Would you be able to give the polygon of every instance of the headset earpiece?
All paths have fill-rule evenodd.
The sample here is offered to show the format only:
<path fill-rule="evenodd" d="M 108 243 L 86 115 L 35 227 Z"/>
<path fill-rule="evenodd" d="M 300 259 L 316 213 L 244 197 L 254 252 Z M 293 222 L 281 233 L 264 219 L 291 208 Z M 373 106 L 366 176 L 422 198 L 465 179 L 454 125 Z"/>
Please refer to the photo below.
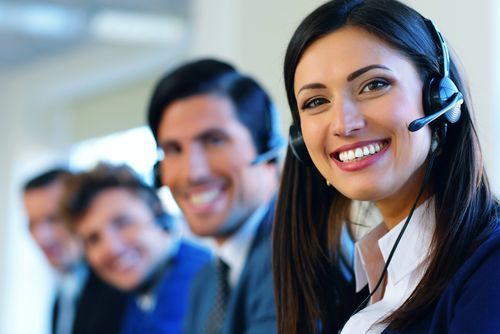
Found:
<path fill-rule="evenodd" d="M 307 166 L 312 165 L 312 161 L 309 154 L 302 135 L 301 131 L 299 127 L 294 123 L 290 126 L 289 133 L 289 145 L 293 154 L 299 162 Z"/>
<path fill-rule="evenodd" d="M 267 118 L 265 126 L 265 136 L 263 142 L 265 143 L 264 152 L 258 154 L 257 157 L 250 164 L 254 166 L 263 163 L 272 162 L 279 158 L 281 154 L 283 146 L 285 145 L 285 142 L 282 133 L 280 129 L 280 119 L 278 111 L 274 105 L 271 102 L 268 107 L 268 111 Z"/>
<path fill-rule="evenodd" d="M 443 115 L 448 123 L 454 123 L 458 121 L 461 115 L 461 106 L 463 102 L 463 96 L 451 78 L 449 69 L 450 61 L 448 49 L 445 41 L 440 32 L 431 20 L 423 18 L 428 29 L 432 35 L 436 45 L 440 51 L 441 67 L 439 75 L 431 77 L 426 85 L 424 85 L 423 100 L 424 111 L 426 116 L 411 122 L 408 128 L 412 132 L 417 131 L 426 125 L 432 122 Z"/>
<path fill-rule="evenodd" d="M 156 190 L 160 189 L 162 187 L 161 174 L 161 161 L 156 161 L 153 167 L 152 175 L 153 173 L 153 188 Z"/>

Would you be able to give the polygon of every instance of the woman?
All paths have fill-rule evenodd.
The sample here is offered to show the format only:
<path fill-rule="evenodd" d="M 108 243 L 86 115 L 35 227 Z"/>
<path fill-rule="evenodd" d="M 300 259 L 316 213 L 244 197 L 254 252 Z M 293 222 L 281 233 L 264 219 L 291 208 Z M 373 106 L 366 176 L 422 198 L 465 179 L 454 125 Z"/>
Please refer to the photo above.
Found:
<path fill-rule="evenodd" d="M 432 23 L 404 4 L 393 0 L 339 0 L 326 3 L 313 12 L 300 24 L 288 47 L 284 64 L 286 89 L 294 123 L 291 129 L 291 148 L 287 154 L 277 209 L 274 236 L 274 270 L 279 333 L 333 333 L 347 321 L 341 333 L 382 333 L 493 332 L 500 328 L 500 292 L 499 283 L 500 237 L 498 203 L 490 191 L 472 118 L 472 108 L 466 88 L 453 59 L 449 59 L 446 45 Z M 354 271 L 357 291 L 367 285 L 371 296 L 354 311 L 351 305 L 349 279 L 337 268 L 342 268 L 341 235 L 353 200 L 374 202 L 382 215 L 383 222 L 356 244 Z"/>

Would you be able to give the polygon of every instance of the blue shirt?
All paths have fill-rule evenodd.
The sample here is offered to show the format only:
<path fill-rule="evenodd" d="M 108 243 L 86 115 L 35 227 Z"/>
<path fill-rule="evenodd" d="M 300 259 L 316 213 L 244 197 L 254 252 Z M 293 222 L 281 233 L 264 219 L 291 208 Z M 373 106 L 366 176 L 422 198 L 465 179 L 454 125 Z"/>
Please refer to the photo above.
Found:
<path fill-rule="evenodd" d="M 150 310 L 146 310 L 140 307 L 136 298 L 131 298 L 125 314 L 124 321 L 122 327 L 122 334 L 174 334 L 181 333 L 183 323 L 187 310 L 188 298 L 190 286 L 193 278 L 201 268 L 210 261 L 210 254 L 200 247 L 185 241 L 181 241 L 177 253 L 170 259 L 171 263 L 169 265 L 155 290 L 154 298 L 155 302 L 153 306 Z"/>

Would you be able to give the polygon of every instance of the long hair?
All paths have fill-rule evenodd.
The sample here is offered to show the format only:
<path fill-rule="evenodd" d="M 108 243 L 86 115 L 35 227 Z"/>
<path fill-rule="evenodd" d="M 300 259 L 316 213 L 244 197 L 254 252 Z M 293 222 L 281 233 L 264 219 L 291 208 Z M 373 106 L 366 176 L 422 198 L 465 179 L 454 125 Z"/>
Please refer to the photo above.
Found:
<path fill-rule="evenodd" d="M 350 201 L 332 187 L 326 188 L 323 178 L 314 166 L 309 167 L 300 164 L 289 150 L 286 157 L 276 214 L 273 249 L 273 253 L 278 325 L 279 332 L 290 334 L 308 332 L 312 333 L 338 327 L 342 323 L 333 323 L 345 316 L 346 291 L 341 291 L 348 285 L 338 273 L 340 228 L 347 219 Z M 473 124 L 470 98 L 452 55 L 450 66 L 450 76 L 464 96 L 461 119 L 448 127 L 448 132 L 442 147 L 442 154 L 436 158 L 430 177 L 430 190 L 435 202 L 435 212 L 436 226 L 431 245 L 428 267 L 416 289 L 403 305 L 385 319 L 391 329 L 401 328 L 416 321 L 440 294 L 460 266 L 488 235 L 498 214 L 498 203 L 492 196 L 483 164 L 478 138 Z M 296 68 L 304 52 L 313 42 L 347 25 L 361 28 L 379 38 L 398 51 L 413 63 L 423 83 L 440 72 L 440 52 L 421 15 L 409 7 L 395 0 L 333 0 L 319 7 L 303 20 L 295 32 L 288 46 L 284 64 L 284 76 L 288 101 L 294 122 L 300 127 L 297 103 L 294 92 L 294 78 Z"/>

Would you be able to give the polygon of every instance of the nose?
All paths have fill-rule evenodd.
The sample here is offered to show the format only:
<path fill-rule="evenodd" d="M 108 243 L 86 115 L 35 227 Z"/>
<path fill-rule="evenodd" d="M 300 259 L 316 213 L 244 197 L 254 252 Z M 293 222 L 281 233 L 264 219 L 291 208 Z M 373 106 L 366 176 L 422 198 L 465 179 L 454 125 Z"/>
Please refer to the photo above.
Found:
<path fill-rule="evenodd" d="M 192 182 L 197 182 L 201 181 L 211 174 L 210 162 L 208 154 L 202 145 L 196 144 L 192 145 L 186 153 L 186 162 L 185 162 L 187 177 Z"/>
<path fill-rule="evenodd" d="M 359 110 L 359 106 L 356 102 L 349 98 L 338 98 L 333 104 L 332 111 L 332 115 L 331 126 L 333 135 L 338 136 L 349 136 L 356 132 L 365 127 L 365 120 L 363 116 Z"/>
<path fill-rule="evenodd" d="M 124 248 L 124 244 L 120 236 L 112 231 L 109 231 L 105 233 L 104 232 L 102 245 L 103 253 L 106 258 L 111 260 L 122 252 Z"/>
<path fill-rule="evenodd" d="M 55 233 L 54 228 L 50 222 L 43 221 L 45 222 L 38 223 L 36 227 L 31 230 L 32 234 L 34 238 L 37 242 L 38 244 L 43 245 L 50 244 L 55 238 Z"/>

